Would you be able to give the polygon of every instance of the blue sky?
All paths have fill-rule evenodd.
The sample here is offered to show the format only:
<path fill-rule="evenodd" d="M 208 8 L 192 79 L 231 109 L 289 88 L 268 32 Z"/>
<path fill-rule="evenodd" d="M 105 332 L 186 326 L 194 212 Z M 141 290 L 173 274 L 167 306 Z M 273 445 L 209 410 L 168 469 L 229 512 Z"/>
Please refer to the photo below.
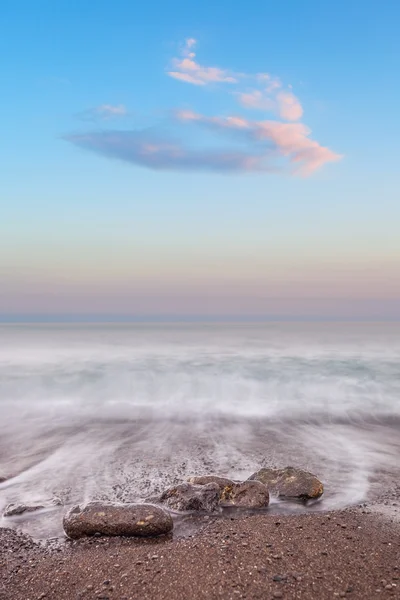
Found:
<path fill-rule="evenodd" d="M 0 313 L 75 314 L 271 315 L 319 317 L 400 318 L 400 202 L 397 141 L 400 134 L 398 110 L 400 45 L 398 31 L 400 8 L 398 2 L 294 2 L 213 3 L 100 1 L 94 2 L 6 1 L 3 10 L 0 40 L 2 63 L 2 127 L 0 195 Z"/>

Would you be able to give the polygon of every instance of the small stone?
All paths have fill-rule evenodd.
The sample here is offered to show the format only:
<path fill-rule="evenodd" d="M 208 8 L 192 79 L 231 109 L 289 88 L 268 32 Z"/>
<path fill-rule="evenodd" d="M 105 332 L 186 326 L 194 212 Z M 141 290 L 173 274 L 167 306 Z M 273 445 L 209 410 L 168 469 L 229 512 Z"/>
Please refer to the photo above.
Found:
<path fill-rule="evenodd" d="M 283 598 L 283 592 L 279 591 L 275 591 L 273 594 L 273 598 Z"/>
<path fill-rule="evenodd" d="M 32 512 L 45 508 L 41 505 L 33 506 L 29 506 L 22 503 L 20 504 L 14 504 L 12 503 L 7 505 L 3 513 L 3 517 L 9 517 L 13 516 L 20 515 L 26 512 Z"/>

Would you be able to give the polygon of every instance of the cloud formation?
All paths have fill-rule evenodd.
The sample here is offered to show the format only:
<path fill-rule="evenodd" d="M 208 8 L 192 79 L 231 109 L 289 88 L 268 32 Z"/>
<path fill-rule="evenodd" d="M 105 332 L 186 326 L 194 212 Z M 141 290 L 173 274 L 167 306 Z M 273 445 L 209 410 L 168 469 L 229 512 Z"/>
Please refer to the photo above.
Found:
<path fill-rule="evenodd" d="M 208 67 L 202 66 L 195 61 L 196 54 L 193 50 L 197 42 L 193 37 L 186 40 L 181 53 L 181 58 L 175 58 L 172 62 L 174 70 L 166 71 L 169 76 L 182 81 L 196 85 L 204 85 L 210 83 L 220 82 L 225 83 L 238 83 L 237 75 L 216 67 Z"/>
<path fill-rule="evenodd" d="M 282 123 L 274 121 L 251 121 L 238 117 L 209 117 L 190 111 L 178 111 L 174 117 L 182 123 L 193 123 L 204 126 L 223 136 L 232 132 L 238 132 L 241 136 L 242 147 L 238 149 L 237 146 L 220 149 L 193 149 L 178 141 L 172 141 L 149 131 L 117 131 L 95 132 L 66 136 L 67 140 L 85 149 L 94 151 L 103 155 L 154 169 L 185 170 L 199 171 L 206 170 L 226 172 L 270 172 L 283 171 L 307 177 L 326 163 L 338 160 L 342 157 L 308 137 L 311 132 L 306 126 L 300 123 Z"/>
<path fill-rule="evenodd" d="M 181 52 L 181 56 L 173 60 L 174 70 L 167 71 L 169 76 L 193 85 L 202 86 L 212 83 L 230 84 L 229 98 L 235 97 L 240 105 L 248 110 L 257 110 L 279 116 L 281 120 L 266 119 L 252 120 L 240 115 L 222 116 L 208 116 L 192 110 L 176 110 L 167 123 L 167 129 L 174 125 L 175 130 L 183 130 L 183 139 L 190 139 L 191 145 L 165 134 L 155 128 L 144 130 L 124 130 L 94 131 L 65 136 L 66 140 L 80 147 L 106 156 L 153 169 L 235 172 L 282 172 L 292 175 L 309 176 L 324 165 L 341 159 L 340 155 L 311 138 L 311 130 L 299 120 L 303 117 L 303 107 L 290 86 L 285 87 L 280 79 L 267 73 L 248 74 L 225 70 L 217 67 L 203 66 L 196 62 L 195 48 L 197 43 L 194 38 L 187 38 Z M 105 104 L 90 111 L 92 120 L 125 116 L 127 112 L 123 105 L 116 106 Z M 201 127 L 207 131 L 206 145 L 204 133 L 198 137 L 193 129 L 187 136 L 184 129 L 193 126 Z M 251 86 L 245 90 L 241 89 L 244 83 Z M 197 139 L 198 147 L 194 146 Z"/>

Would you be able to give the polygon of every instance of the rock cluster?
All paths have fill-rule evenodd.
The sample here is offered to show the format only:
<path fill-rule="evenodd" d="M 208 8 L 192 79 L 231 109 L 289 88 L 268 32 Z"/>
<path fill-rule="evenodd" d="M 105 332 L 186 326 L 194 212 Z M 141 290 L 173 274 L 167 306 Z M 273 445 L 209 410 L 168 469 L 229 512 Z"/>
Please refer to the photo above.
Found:
<path fill-rule="evenodd" d="M 188 481 L 169 488 L 157 497 L 149 498 L 146 503 L 113 503 L 96 501 L 72 507 L 64 516 L 63 523 L 65 534 L 72 539 L 95 535 L 116 536 L 135 536 L 142 537 L 164 535 L 172 531 L 173 525 L 171 514 L 160 505 L 171 511 L 182 512 L 201 512 L 212 513 L 230 507 L 251 510 L 268 508 L 270 498 L 270 494 L 284 499 L 306 501 L 320 498 L 324 490 L 323 485 L 312 473 L 291 467 L 280 469 L 262 468 L 244 481 L 236 481 L 215 475 L 193 476 Z M 2 516 L 10 517 L 50 507 L 48 506 L 28 506 L 24 504 L 10 504 L 6 508 Z M 49 506 L 62 505 L 60 498 L 53 498 Z"/>
<path fill-rule="evenodd" d="M 268 507 L 270 494 L 284 499 L 305 501 L 318 499 L 323 493 L 323 484 L 312 474 L 303 470 L 290 467 L 282 469 L 263 468 L 255 473 L 244 483 L 213 475 L 197 476 L 189 478 L 188 482 L 171 487 L 166 490 L 158 497 L 151 500 L 158 504 L 163 504 L 171 510 L 182 511 L 200 511 L 211 512 L 223 507 L 233 506 L 248 509 L 259 509 Z"/>
<path fill-rule="evenodd" d="M 173 511 L 194 511 L 213 512 L 218 510 L 222 507 L 234 507 L 252 509 L 267 508 L 269 503 L 269 492 L 265 485 L 257 481 L 235 482 L 226 478 L 214 476 L 192 477 L 189 482 L 170 487 L 158 497 L 151 500 L 159 504 L 163 504 Z"/>
<path fill-rule="evenodd" d="M 100 502 L 90 502 L 82 506 L 75 506 L 68 511 L 64 517 L 63 524 L 66 535 L 71 538 L 79 538 L 98 534 L 109 536 L 137 536 L 141 537 L 156 536 L 169 533 L 173 528 L 173 522 L 170 514 L 161 508 L 148 504 L 124 504 Z"/>

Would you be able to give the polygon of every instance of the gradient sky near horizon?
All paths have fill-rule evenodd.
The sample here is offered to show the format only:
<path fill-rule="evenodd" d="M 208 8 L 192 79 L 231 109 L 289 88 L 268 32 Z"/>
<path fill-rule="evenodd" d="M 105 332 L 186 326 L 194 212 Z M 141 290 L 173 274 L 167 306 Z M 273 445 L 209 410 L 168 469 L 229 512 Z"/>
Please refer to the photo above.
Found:
<path fill-rule="evenodd" d="M 236 2 L 131 1 L 4 0 L 0 30 L 2 128 L 0 194 L 0 315 L 79 315 L 270 316 L 320 318 L 400 319 L 400 173 L 399 169 L 400 5 L 397 1 L 304 0 Z"/>

